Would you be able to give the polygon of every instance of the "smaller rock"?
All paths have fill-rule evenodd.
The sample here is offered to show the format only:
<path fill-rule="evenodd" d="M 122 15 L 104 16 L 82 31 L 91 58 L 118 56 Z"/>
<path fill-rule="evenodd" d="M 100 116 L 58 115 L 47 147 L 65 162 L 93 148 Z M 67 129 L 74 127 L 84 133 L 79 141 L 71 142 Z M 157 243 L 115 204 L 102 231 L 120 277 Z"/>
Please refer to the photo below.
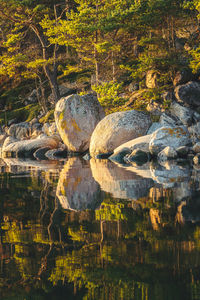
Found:
<path fill-rule="evenodd" d="M 154 115 L 159 116 L 164 112 L 164 109 L 163 109 L 161 104 L 156 101 L 151 100 L 149 104 L 148 102 L 147 108 L 146 106 L 147 111 Z"/>
<path fill-rule="evenodd" d="M 181 123 L 177 118 L 177 117 L 171 115 L 165 112 L 165 113 L 162 114 L 160 118 L 159 123 L 164 127 L 168 126 L 173 127 L 179 125 L 181 125 Z"/>
<path fill-rule="evenodd" d="M 193 146 L 192 150 L 196 153 L 200 153 L 200 142 L 198 142 Z"/>
<path fill-rule="evenodd" d="M 188 155 L 189 151 L 189 147 L 185 146 L 180 146 L 182 147 L 178 147 L 176 150 L 177 153 L 179 157 L 184 158 Z"/>
<path fill-rule="evenodd" d="M 146 76 L 146 84 L 147 88 L 156 88 L 157 86 L 157 75 L 156 71 L 152 70 L 148 70 L 150 71 L 147 71 Z"/>
<path fill-rule="evenodd" d="M 122 149 L 123 150 L 116 152 L 118 153 L 115 153 L 109 157 L 110 160 L 116 162 L 120 163 L 124 163 L 124 158 L 126 155 L 131 153 L 131 150 L 129 148 L 126 148 Z"/>
<path fill-rule="evenodd" d="M 183 124 L 189 126 L 192 124 L 193 119 L 194 111 L 189 108 L 187 108 L 183 106 L 176 102 L 173 102 L 170 107 L 170 110 L 173 115 L 179 119 L 182 123 Z"/>
<path fill-rule="evenodd" d="M 130 83 L 130 85 L 128 87 L 129 92 L 133 92 L 139 90 L 139 83 L 135 83 L 134 82 Z"/>
<path fill-rule="evenodd" d="M 188 127 L 188 131 L 189 131 L 191 139 L 193 144 L 197 143 L 200 139 L 200 122 L 196 122 L 198 123 L 191 125 L 193 126 Z"/>
<path fill-rule="evenodd" d="M 135 149 L 131 154 L 126 156 L 125 159 L 125 161 L 130 162 L 134 162 L 139 165 L 142 165 L 148 162 L 149 160 L 149 153 L 146 152 L 139 149 Z"/>
<path fill-rule="evenodd" d="M 170 159 L 175 159 L 177 157 L 177 153 L 175 149 L 172 147 L 168 146 L 164 148 L 158 155 L 158 160 L 162 162 L 166 161 Z"/>
<path fill-rule="evenodd" d="M 193 76 L 192 77 L 192 73 L 191 70 L 184 69 L 182 70 L 177 72 L 173 81 L 173 85 L 176 86 L 180 85 L 185 84 L 190 81 Z"/>
<path fill-rule="evenodd" d="M 197 155 L 193 157 L 193 161 L 195 165 L 199 165 L 200 163 L 200 153 L 197 154 Z"/>
<path fill-rule="evenodd" d="M 152 155 L 156 155 L 163 150 L 163 149 L 168 146 L 176 148 L 175 149 L 180 147 L 189 145 L 191 142 L 190 138 L 189 133 L 186 127 L 180 126 L 178 127 L 163 127 L 155 131 L 152 135 L 152 137 L 149 144 L 149 148 L 150 152 Z"/>
<path fill-rule="evenodd" d="M 175 88 L 175 95 L 179 103 L 180 102 L 181 102 L 188 106 L 196 108 L 198 108 L 200 104 L 200 84 L 199 82 L 191 81 L 185 84 L 181 85 L 180 85 Z"/>

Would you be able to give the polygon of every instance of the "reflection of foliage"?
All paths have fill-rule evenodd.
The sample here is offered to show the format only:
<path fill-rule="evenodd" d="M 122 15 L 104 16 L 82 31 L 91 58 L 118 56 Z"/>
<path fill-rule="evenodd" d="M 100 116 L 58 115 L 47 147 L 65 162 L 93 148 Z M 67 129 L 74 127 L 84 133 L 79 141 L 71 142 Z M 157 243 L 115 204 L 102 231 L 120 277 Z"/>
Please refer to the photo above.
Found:
<path fill-rule="evenodd" d="M 96 210 L 96 220 L 115 221 L 124 220 L 128 220 L 128 214 L 129 210 L 126 209 L 126 205 L 122 201 L 120 202 L 114 202 L 110 200 L 109 201 L 103 202 L 100 207 L 100 209 Z"/>

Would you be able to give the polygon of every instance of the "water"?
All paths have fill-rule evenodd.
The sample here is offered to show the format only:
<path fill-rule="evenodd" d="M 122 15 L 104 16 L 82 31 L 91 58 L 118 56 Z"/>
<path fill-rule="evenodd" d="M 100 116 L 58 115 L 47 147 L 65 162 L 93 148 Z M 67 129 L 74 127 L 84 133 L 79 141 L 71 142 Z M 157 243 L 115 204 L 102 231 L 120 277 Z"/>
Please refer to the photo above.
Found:
<path fill-rule="evenodd" d="M 0 299 L 32 300 L 49 299 L 102 299 L 167 300 L 200 299 L 200 171 L 187 164 L 183 165 L 168 163 L 161 166 L 151 164 L 141 167 L 131 166 L 120 166 L 108 161 L 94 161 L 86 162 L 78 158 L 71 158 L 66 161 L 39 162 L 29 160 L 25 161 L 10 159 L 1 162 L 0 185 L 1 190 L 0 199 Z"/>

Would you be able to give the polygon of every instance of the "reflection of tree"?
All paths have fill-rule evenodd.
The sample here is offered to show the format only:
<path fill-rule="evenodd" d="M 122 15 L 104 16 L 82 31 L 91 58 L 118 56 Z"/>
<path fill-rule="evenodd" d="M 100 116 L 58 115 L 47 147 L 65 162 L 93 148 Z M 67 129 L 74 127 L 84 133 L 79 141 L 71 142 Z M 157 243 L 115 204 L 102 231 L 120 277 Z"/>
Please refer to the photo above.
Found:
<path fill-rule="evenodd" d="M 85 296 L 80 299 L 137 299 L 154 300 L 179 298 L 180 285 L 184 296 L 190 293 L 197 296 L 199 287 L 198 282 L 199 278 L 200 252 L 199 244 L 200 226 L 181 225 L 176 222 L 177 209 L 170 194 L 165 193 L 166 197 L 151 197 L 134 201 L 113 200 L 107 195 L 98 210 L 68 211 L 63 212 L 59 210 L 55 199 L 54 188 L 42 179 L 34 180 L 34 186 L 38 188 L 33 190 L 31 177 L 23 181 L 27 188 L 20 183 L 22 192 L 16 191 L 18 202 L 14 197 L 14 187 L 16 190 L 16 184 L 10 187 L 12 196 L 9 201 L 9 191 L 5 188 L 5 196 L 1 204 L 4 209 L 5 215 L 1 228 L 0 256 L 1 260 L 0 273 L 0 292 L 7 287 L 7 292 L 12 284 L 17 293 L 20 286 L 35 289 L 43 289 L 47 294 L 54 287 L 62 285 L 64 288 L 73 286 L 74 293 L 78 296 L 81 290 Z"/>

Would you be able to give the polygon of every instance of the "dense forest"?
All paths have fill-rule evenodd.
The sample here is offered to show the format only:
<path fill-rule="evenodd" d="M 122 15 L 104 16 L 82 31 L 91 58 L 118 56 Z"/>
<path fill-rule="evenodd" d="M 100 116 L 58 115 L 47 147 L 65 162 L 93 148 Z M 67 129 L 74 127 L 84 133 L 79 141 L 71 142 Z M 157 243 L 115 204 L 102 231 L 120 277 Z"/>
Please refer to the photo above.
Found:
<path fill-rule="evenodd" d="M 107 113 L 115 111 L 133 108 L 145 110 L 150 100 L 157 101 L 165 110 L 171 100 L 163 95 L 165 91 L 170 91 L 175 84 L 177 73 L 181 72 L 185 76 L 198 79 L 199 73 L 200 42 L 199 17 L 200 4 L 198 0 L 95 0 L 62 0 L 58 1 L 50 0 L 31 0 L 0 0 L 0 120 L 1 124 L 9 125 L 9 120 L 21 121 L 30 120 L 36 116 L 40 116 L 40 121 L 47 121 L 53 114 L 54 106 L 60 97 L 73 93 L 85 94 L 92 91 L 97 93 L 99 101 L 105 108 Z"/>

